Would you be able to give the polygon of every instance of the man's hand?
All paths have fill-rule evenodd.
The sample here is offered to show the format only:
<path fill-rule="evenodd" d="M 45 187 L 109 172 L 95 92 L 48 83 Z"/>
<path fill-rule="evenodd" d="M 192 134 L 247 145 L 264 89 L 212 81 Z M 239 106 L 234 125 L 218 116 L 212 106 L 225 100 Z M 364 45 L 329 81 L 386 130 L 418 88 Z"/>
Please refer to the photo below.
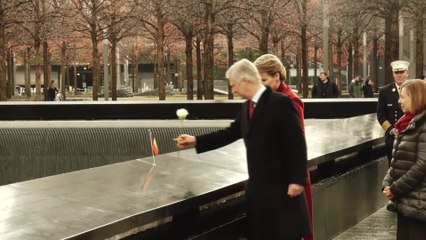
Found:
<path fill-rule="evenodd" d="M 390 190 L 390 188 L 391 187 L 387 186 L 383 189 L 383 193 L 386 197 L 387 198 L 390 200 L 391 200 L 395 197 L 394 196 Z"/>
<path fill-rule="evenodd" d="M 301 194 L 304 190 L 304 189 L 303 185 L 295 184 L 289 184 L 288 189 L 288 193 L 286 194 L 288 194 L 290 198 L 296 197 Z"/>
<path fill-rule="evenodd" d="M 177 141 L 177 147 L 181 149 L 187 147 L 194 147 L 196 144 L 196 138 L 193 136 L 186 134 L 182 134 L 177 137 L 177 138 L 173 139 Z"/>

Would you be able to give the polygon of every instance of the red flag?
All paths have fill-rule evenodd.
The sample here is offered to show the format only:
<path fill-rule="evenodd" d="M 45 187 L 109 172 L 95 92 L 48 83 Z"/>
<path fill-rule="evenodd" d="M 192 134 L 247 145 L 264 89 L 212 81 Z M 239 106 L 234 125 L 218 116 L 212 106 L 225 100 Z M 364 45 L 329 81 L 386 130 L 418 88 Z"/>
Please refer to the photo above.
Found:
<path fill-rule="evenodd" d="M 159 149 L 155 138 L 153 135 L 151 142 L 152 153 L 155 155 L 158 155 L 159 153 Z"/>

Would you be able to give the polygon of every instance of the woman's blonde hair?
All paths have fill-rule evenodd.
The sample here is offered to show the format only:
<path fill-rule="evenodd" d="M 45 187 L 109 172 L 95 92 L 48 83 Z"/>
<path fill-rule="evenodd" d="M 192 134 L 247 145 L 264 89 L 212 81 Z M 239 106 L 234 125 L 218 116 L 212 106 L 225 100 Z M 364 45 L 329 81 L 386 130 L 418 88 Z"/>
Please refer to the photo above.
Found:
<path fill-rule="evenodd" d="M 411 107 L 410 112 L 417 114 L 425 110 L 426 110 L 426 83 L 424 80 L 418 79 L 415 79 L 411 80 L 406 80 L 401 86 L 401 91 L 403 88 L 409 97 L 410 97 L 411 101 Z"/>
<path fill-rule="evenodd" d="M 280 81 L 284 81 L 286 78 L 286 69 L 283 65 L 279 58 L 272 54 L 264 54 L 255 60 L 254 63 L 259 72 L 264 72 L 271 76 L 272 76 L 276 73 L 279 73 L 279 77 Z"/>

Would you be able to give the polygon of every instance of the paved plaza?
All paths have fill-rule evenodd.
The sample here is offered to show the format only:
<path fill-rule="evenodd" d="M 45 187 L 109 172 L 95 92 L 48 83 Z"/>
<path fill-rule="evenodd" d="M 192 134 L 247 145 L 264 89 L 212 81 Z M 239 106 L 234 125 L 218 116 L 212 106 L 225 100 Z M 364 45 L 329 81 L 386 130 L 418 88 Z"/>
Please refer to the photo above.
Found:
<path fill-rule="evenodd" d="M 344 232 L 337 236 L 334 240 L 396 240 L 396 214 L 388 211 L 384 207 L 379 210 L 362 221 L 353 227 Z"/>

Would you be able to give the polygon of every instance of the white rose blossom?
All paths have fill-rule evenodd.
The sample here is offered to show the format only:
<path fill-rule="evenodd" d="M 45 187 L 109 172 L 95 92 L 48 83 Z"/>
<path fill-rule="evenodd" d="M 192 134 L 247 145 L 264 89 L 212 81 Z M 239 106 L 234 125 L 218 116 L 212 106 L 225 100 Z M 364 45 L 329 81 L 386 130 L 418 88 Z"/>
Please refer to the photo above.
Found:
<path fill-rule="evenodd" d="M 177 114 L 178 119 L 182 120 L 186 119 L 187 115 L 189 114 L 187 110 L 183 108 L 180 109 L 179 108 L 176 112 L 176 116 Z"/>
<path fill-rule="evenodd" d="M 178 118 L 180 121 L 180 131 L 182 132 L 183 127 L 183 123 L 186 118 L 188 115 L 189 114 L 187 110 L 183 108 L 176 110 L 176 114 Z M 180 149 L 178 152 L 178 157 L 180 160 Z"/>

